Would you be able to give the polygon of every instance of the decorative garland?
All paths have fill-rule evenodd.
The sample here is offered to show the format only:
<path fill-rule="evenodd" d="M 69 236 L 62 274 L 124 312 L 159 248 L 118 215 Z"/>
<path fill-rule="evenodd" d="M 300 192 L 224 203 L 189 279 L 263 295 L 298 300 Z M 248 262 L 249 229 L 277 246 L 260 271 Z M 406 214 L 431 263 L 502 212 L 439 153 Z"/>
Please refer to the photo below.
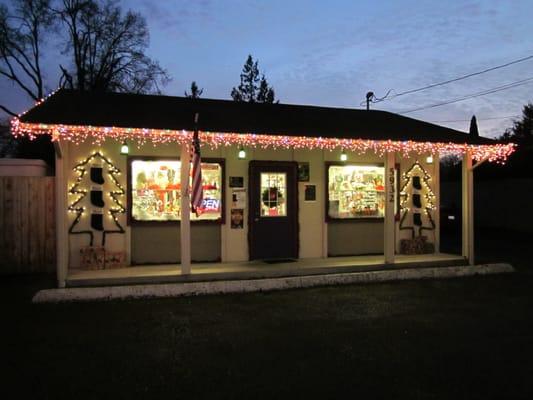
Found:
<path fill-rule="evenodd" d="M 125 191 L 118 181 L 116 175 L 120 175 L 120 171 L 112 162 L 97 151 L 76 165 L 73 170 L 79 174 L 75 182 L 68 191 L 70 194 L 79 196 L 68 206 L 68 212 L 72 212 L 76 213 L 76 217 L 73 221 L 69 228 L 69 234 L 88 234 L 90 238 L 90 246 L 93 246 L 94 235 L 92 231 L 85 230 L 83 231 L 75 231 L 74 228 L 79 222 L 86 208 L 78 205 L 87 195 L 87 189 L 80 189 L 79 186 L 83 179 L 86 173 L 86 166 L 96 158 L 103 160 L 108 167 L 108 173 L 113 183 L 119 190 L 110 191 L 109 194 L 116 206 L 109 209 L 109 214 L 113 219 L 117 229 L 113 230 L 103 230 L 101 243 L 104 247 L 106 239 L 106 234 L 121 233 L 126 232 L 119 222 L 117 214 L 124 214 L 126 210 L 117 197 L 125 194 Z"/>
<path fill-rule="evenodd" d="M 411 230 L 413 239 L 415 235 L 415 230 L 413 226 L 403 226 L 410 209 L 407 205 L 409 199 L 409 195 L 406 191 L 407 186 L 412 181 L 414 169 L 416 169 L 422 172 L 423 176 L 423 181 L 420 182 L 424 186 L 425 192 L 426 205 L 424 209 L 426 217 L 429 221 L 431 226 L 420 226 L 419 231 L 419 235 L 420 237 L 423 230 L 433 231 L 436 226 L 432 217 L 431 212 L 436 209 L 434 201 L 435 200 L 435 196 L 429 184 L 431 177 L 427 171 L 422 166 L 418 160 L 404 173 L 402 175 L 404 183 L 400 191 L 401 200 L 400 204 L 401 216 L 399 227 L 400 230 Z"/>
<path fill-rule="evenodd" d="M 283 195 L 280 190 L 276 187 L 271 187 L 267 189 L 265 189 L 262 193 L 262 201 L 264 205 L 270 208 L 273 208 L 279 206 L 283 201 Z"/>

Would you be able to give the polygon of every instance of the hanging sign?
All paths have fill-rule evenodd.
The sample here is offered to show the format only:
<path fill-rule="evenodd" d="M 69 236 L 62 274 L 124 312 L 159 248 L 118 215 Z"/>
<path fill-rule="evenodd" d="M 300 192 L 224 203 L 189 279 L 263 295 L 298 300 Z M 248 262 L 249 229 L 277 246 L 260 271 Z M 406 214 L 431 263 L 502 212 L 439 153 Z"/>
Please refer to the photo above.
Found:
<path fill-rule="evenodd" d="M 239 189 L 237 188 L 232 190 L 232 208 L 236 208 L 243 209 L 246 207 L 246 190 L 244 189 Z"/>

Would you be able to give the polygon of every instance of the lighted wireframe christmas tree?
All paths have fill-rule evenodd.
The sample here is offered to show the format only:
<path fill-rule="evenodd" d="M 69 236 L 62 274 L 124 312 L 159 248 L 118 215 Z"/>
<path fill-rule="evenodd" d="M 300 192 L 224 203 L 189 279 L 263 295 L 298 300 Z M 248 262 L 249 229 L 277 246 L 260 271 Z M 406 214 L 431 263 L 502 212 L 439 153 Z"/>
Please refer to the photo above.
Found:
<path fill-rule="evenodd" d="M 422 236 L 423 230 L 434 231 L 435 225 L 432 213 L 436 209 L 435 202 L 435 195 L 430 185 L 431 177 L 428 173 L 417 160 L 402 176 L 404 183 L 400 191 L 400 209 L 401 215 L 399 227 L 400 230 L 411 230 L 413 239 L 415 236 L 415 229 L 418 228 L 418 236 Z"/>
<path fill-rule="evenodd" d="M 108 159 L 99 152 L 95 152 L 75 166 L 74 169 L 78 174 L 75 183 L 70 187 L 68 193 L 77 197 L 72 201 L 68 207 L 68 211 L 77 214 L 69 228 L 69 234 L 81 234 L 88 235 L 90 239 L 90 246 L 92 246 L 94 241 L 94 231 L 98 231 L 102 232 L 101 246 L 105 246 L 106 234 L 123 233 L 125 232 L 118 219 L 118 214 L 122 214 L 126 211 L 118 197 L 124 195 L 125 191 L 118 181 L 117 176 L 121 171 Z M 107 208 L 107 212 L 114 223 L 114 229 L 106 229 L 103 217 L 103 211 L 105 204 L 103 197 L 103 185 L 105 181 L 103 174 L 105 167 L 112 184 L 118 189 L 109 191 L 109 196 L 113 202 L 113 206 Z M 90 224 L 91 230 L 86 229 L 78 230 L 76 228 L 85 212 L 87 212 L 87 208 L 84 204 L 89 192 L 91 205 L 97 207 L 91 209 L 91 220 Z M 84 181 L 87 171 L 88 165 L 90 168 L 90 181 L 98 186 L 93 186 L 89 189 L 80 187 Z"/>

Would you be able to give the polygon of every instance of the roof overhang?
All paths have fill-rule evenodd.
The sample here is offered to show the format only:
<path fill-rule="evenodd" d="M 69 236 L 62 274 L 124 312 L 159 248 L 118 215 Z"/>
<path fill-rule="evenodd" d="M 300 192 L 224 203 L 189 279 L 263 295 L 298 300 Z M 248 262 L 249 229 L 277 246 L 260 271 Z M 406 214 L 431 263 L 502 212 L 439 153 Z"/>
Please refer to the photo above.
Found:
<path fill-rule="evenodd" d="M 363 154 L 369 151 L 381 155 L 392 152 L 399 153 L 407 157 L 412 153 L 421 154 L 457 155 L 461 156 L 468 152 L 475 161 L 486 161 L 500 163 L 504 163 L 510 154 L 514 153 L 515 145 L 511 143 L 503 144 L 498 143 L 481 145 L 477 144 L 404 141 L 359 139 L 331 138 L 280 135 L 275 134 L 235 133 L 199 131 L 200 144 L 214 148 L 222 146 L 233 146 L 267 149 L 318 149 L 331 151 L 337 149 Z M 141 145 L 149 143 L 155 144 L 176 143 L 181 145 L 191 143 L 193 132 L 189 130 L 179 130 L 139 128 L 104 127 L 81 125 L 47 124 L 22 122 L 16 118 L 12 120 L 12 133 L 17 136 L 26 136 L 32 139 L 40 135 L 51 135 L 53 141 L 67 141 L 77 144 L 89 141 L 96 144 L 100 144 L 109 139 L 121 142 L 126 140 L 136 142 Z"/>
<path fill-rule="evenodd" d="M 53 141 L 68 141 L 76 143 L 91 141 L 98 144 L 108 139 L 156 144 L 169 143 L 187 144 L 191 142 L 195 113 L 201 114 L 199 128 L 201 144 L 213 147 L 235 145 L 243 147 L 342 150 L 360 153 L 371 151 L 380 155 L 391 152 L 397 152 L 407 156 L 412 153 L 421 154 L 462 155 L 469 152 L 476 161 L 484 160 L 503 163 L 514 150 L 514 144 L 503 144 L 487 138 L 476 137 L 444 127 L 386 112 L 278 104 L 250 104 L 223 100 L 191 99 L 177 97 L 108 93 L 88 93 L 62 90 L 49 96 L 27 112 L 12 120 L 12 132 L 16 135 L 24 135 L 31 138 L 41 135 L 51 135 Z"/>

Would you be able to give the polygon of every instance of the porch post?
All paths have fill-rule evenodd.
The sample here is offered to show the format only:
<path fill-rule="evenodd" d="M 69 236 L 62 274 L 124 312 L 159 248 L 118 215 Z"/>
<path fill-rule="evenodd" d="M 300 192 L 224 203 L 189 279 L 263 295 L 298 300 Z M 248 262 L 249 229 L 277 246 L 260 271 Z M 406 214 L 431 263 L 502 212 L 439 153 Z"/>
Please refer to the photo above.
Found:
<path fill-rule="evenodd" d="M 181 164 L 181 174 L 180 178 L 181 186 L 181 221 L 180 225 L 181 253 L 181 274 L 191 274 L 191 251 L 190 246 L 191 242 L 190 237 L 190 193 L 189 189 L 190 161 L 189 147 L 185 144 L 181 144 L 181 154 L 180 158 Z"/>
<path fill-rule="evenodd" d="M 56 275 L 58 287 L 63 288 L 66 286 L 66 282 L 68 266 L 68 253 L 69 245 L 66 222 L 66 199 L 67 193 L 65 181 L 64 162 L 64 152 L 60 142 L 55 140 L 54 144 L 55 152 L 55 213 L 56 235 Z"/>
<path fill-rule="evenodd" d="M 388 152 L 385 157 L 385 205 L 384 228 L 384 256 L 386 265 L 394 263 L 395 247 L 395 217 L 394 213 L 395 193 L 395 152 Z"/>
<path fill-rule="evenodd" d="M 470 265 L 474 265 L 474 215 L 473 192 L 473 178 L 472 157 L 470 152 L 466 152 L 463 157 L 462 164 L 462 254 L 468 261 Z"/>

